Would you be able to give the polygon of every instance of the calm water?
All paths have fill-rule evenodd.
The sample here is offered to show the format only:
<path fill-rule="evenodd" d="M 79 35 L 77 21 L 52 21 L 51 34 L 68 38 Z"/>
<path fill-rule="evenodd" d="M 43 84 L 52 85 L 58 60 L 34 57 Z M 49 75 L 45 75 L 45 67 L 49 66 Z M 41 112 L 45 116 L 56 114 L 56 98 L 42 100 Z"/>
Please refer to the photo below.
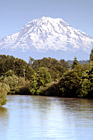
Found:
<path fill-rule="evenodd" d="M 5 107 L 0 108 L 0 140 L 92 140 L 93 138 L 93 100 L 85 99 L 72 99 L 64 98 L 50 97 L 30 96 L 8 96 L 8 100 L 7 105 L 3 106 Z"/>

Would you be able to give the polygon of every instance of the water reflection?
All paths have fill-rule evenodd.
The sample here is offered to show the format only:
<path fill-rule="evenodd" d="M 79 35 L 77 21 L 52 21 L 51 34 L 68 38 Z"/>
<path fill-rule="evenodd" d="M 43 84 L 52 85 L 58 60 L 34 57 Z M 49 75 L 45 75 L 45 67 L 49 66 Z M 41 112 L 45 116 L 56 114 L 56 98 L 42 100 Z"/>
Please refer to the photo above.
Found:
<path fill-rule="evenodd" d="M 3 107 L 0 107 L 0 124 L 3 123 L 5 123 L 7 121 L 8 117 L 8 115 L 7 108 Z"/>
<path fill-rule="evenodd" d="M 93 125 L 93 110 L 92 108 L 93 104 L 93 100 L 84 99 L 66 98 L 49 97 L 33 96 L 8 96 L 8 102 L 5 108 L 1 108 L 0 111 L 0 140 L 22 140 L 20 139 L 27 140 L 65 140 L 69 139 L 70 140 L 88 140 L 92 139 L 93 135 L 92 133 L 93 129 L 92 123 Z"/>
<path fill-rule="evenodd" d="M 8 117 L 7 108 L 3 107 L 0 107 L 0 126 L 4 126 L 6 124 Z"/>
<path fill-rule="evenodd" d="M 3 107 L 0 107 L 0 118 L 1 116 L 5 116 L 5 115 L 7 112 L 7 108 Z"/>
<path fill-rule="evenodd" d="M 7 132 L 8 120 L 8 113 L 7 108 L 3 107 L 0 107 L 0 137 L 3 137 L 3 140 L 6 132 Z"/>

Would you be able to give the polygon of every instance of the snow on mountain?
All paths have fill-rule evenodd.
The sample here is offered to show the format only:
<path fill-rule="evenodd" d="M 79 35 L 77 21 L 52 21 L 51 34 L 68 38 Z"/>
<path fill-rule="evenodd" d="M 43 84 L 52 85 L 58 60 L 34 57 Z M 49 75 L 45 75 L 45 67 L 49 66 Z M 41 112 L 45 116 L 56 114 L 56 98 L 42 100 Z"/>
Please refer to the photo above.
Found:
<path fill-rule="evenodd" d="M 21 50 L 24 52 L 30 51 L 34 48 L 36 50 L 40 52 L 45 52 L 50 50 L 53 51 L 63 51 L 61 52 L 67 51 L 71 51 L 75 52 L 80 51 L 84 51 L 85 53 L 90 52 L 93 46 L 93 38 L 91 37 L 90 37 L 83 32 L 79 30 L 73 28 L 63 20 L 59 18 L 55 19 L 48 17 L 41 17 L 43 18 L 33 20 L 27 24 L 18 32 L 12 35 L 6 37 L 1 40 L 0 41 L 0 50 L 3 50 L 16 51 L 20 49 Z"/>

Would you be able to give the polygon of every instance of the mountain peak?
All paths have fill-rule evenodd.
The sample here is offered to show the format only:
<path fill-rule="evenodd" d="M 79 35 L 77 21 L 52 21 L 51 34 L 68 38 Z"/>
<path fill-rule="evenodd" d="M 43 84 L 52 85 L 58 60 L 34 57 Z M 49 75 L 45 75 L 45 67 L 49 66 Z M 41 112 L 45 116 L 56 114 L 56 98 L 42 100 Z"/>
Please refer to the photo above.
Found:
<path fill-rule="evenodd" d="M 69 51 L 73 52 L 82 51 L 87 53 L 88 51 L 89 53 L 93 45 L 93 39 L 83 32 L 72 27 L 62 19 L 61 18 L 57 18 L 45 17 L 44 16 L 39 19 L 35 19 L 26 24 L 20 31 L 10 36 L 5 37 L 5 38 L 0 41 L 0 49 L 6 49 L 10 51 L 16 51 L 20 49 L 24 51 L 31 51 L 33 50 L 41 52 L 51 51 L 59 51 L 64 52 Z"/>
<path fill-rule="evenodd" d="M 35 24 L 40 25 L 46 23 L 46 24 L 50 23 L 54 24 L 52 23 L 58 23 L 56 24 L 60 23 L 58 24 L 64 24 L 68 26 L 69 24 L 66 23 L 63 19 L 59 18 L 55 18 L 47 17 L 44 16 L 38 19 L 35 19 L 31 21 L 27 24 L 26 25 L 34 23 Z"/>

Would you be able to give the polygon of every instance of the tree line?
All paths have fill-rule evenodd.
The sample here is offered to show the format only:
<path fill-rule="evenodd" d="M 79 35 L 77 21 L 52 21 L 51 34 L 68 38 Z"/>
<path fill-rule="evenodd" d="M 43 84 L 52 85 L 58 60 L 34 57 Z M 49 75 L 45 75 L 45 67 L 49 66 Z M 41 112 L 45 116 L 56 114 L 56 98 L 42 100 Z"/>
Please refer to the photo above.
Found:
<path fill-rule="evenodd" d="M 59 60 L 59 61 L 53 58 L 45 58 L 37 60 L 34 60 L 31 56 L 29 59 L 29 63 L 25 62 L 24 60 L 7 55 L 0 55 L 0 105 L 1 105 L 5 104 L 7 100 L 6 98 L 7 94 L 34 95 L 45 95 L 52 96 L 71 97 L 87 97 L 92 98 L 93 96 L 93 48 L 91 51 L 90 57 L 89 64 L 83 63 L 85 64 L 80 64 L 75 56 L 73 63 L 70 66 L 69 63 L 63 59 Z"/>

